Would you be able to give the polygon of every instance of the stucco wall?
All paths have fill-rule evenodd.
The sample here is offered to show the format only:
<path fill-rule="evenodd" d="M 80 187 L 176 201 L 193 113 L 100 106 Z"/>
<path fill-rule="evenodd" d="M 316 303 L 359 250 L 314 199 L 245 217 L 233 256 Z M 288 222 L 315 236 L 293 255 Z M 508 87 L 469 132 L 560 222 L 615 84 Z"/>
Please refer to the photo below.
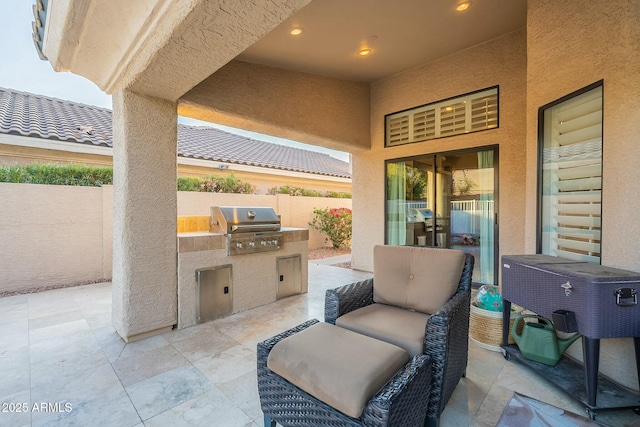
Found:
<path fill-rule="evenodd" d="M 5 144 L 0 144 L 0 165 L 28 164 L 33 163 L 59 163 L 63 164 L 74 163 L 79 163 L 91 166 L 112 166 L 112 157 L 92 154 L 67 152 L 54 150 L 29 147 Z M 0 140 L 4 136 L 0 136 Z"/>
<path fill-rule="evenodd" d="M 14 184 L 0 183 L 1 204 L 0 213 L 0 292 L 86 282 L 111 277 L 111 264 L 106 271 L 103 262 L 103 247 L 104 243 L 103 222 L 103 191 L 99 188 Z"/>
<path fill-rule="evenodd" d="M 0 292 L 18 292 L 43 287 L 56 287 L 110 279 L 112 274 L 113 246 L 113 186 L 86 187 L 0 183 L 0 288 Z M 292 197 L 288 195 L 250 195 L 189 192 L 178 192 L 178 215 L 209 215 L 211 205 L 271 206 L 281 215 L 283 226 L 306 228 L 313 217 L 313 208 L 338 207 L 351 208 L 351 199 Z M 331 245 L 324 242 L 324 236 L 315 230 L 309 230 L 309 249 Z"/>
<path fill-rule="evenodd" d="M 371 152 L 353 154 L 353 205 L 355 213 L 353 228 L 353 255 L 352 264 L 356 269 L 373 270 L 373 245 L 384 243 L 384 161 L 388 159 L 492 145 L 499 145 L 499 246 L 501 254 L 520 253 L 524 250 L 524 236 L 522 230 L 524 225 L 525 151 L 526 34 L 524 29 L 422 66 L 401 73 L 372 84 L 371 106 Z M 384 115 L 409 108 L 445 99 L 499 84 L 500 104 L 500 125 L 498 129 L 389 148 L 384 148 Z"/>
<path fill-rule="evenodd" d="M 614 1 L 574 2 L 567 0 L 528 0 L 527 32 L 528 57 L 527 76 L 527 186 L 526 251 L 535 252 L 536 231 L 537 115 L 539 107 L 599 80 L 604 79 L 602 250 L 602 264 L 636 271 L 640 271 L 640 214 L 640 199 L 635 197 L 640 176 L 640 154 L 637 128 L 640 118 L 640 30 L 637 20 L 640 15 L 640 1 Z M 638 389 L 632 339 L 603 340 L 601 352 L 601 371 L 631 388 Z M 574 345 L 570 350 L 575 357 L 581 357 L 579 345 Z"/>
<path fill-rule="evenodd" d="M 318 76 L 250 63 L 232 61 L 184 95 L 179 99 L 179 113 L 186 116 L 243 129 L 254 131 L 345 151 L 369 148 L 369 84 Z"/>

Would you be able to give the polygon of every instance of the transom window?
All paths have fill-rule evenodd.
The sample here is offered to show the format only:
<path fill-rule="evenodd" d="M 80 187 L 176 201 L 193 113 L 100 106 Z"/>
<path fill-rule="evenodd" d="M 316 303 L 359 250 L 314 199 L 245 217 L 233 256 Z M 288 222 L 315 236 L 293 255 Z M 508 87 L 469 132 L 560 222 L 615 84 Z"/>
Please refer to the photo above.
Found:
<path fill-rule="evenodd" d="M 499 127 L 498 102 L 498 86 L 479 91 L 384 116 L 386 129 L 385 146 L 394 146 L 491 129 Z"/>

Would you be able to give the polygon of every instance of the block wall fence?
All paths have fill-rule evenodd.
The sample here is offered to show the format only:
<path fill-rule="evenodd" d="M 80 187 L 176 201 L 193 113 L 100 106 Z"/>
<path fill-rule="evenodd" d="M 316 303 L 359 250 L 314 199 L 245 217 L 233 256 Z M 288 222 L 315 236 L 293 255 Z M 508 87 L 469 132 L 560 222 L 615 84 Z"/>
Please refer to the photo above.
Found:
<path fill-rule="evenodd" d="M 85 187 L 26 184 L 0 183 L 0 295 L 110 280 L 112 273 L 113 231 L 113 186 Z M 308 197 L 294 197 L 287 195 L 253 195 L 189 192 L 178 192 L 178 207 L 177 216 L 209 216 L 210 206 L 271 206 L 281 216 L 282 226 L 308 228 L 308 224 L 313 218 L 313 208 L 352 208 L 351 199 Z M 324 242 L 324 235 L 314 230 L 309 230 L 309 249 L 331 246 Z"/>

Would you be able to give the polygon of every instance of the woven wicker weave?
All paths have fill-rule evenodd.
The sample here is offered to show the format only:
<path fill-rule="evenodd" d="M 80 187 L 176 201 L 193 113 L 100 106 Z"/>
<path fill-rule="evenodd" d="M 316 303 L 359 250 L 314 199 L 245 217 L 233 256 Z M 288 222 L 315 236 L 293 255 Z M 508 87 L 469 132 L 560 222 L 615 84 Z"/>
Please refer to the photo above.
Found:
<path fill-rule="evenodd" d="M 262 410 L 265 416 L 265 427 L 268 422 L 276 422 L 283 426 L 309 427 L 326 426 L 369 426 L 373 427 L 394 426 L 400 427 L 409 426 L 423 426 L 426 410 L 426 406 L 423 396 L 430 394 L 431 360 L 425 355 L 416 356 L 391 378 L 381 390 L 371 398 L 360 419 L 355 419 L 341 413 L 300 389 L 267 368 L 267 361 L 269 353 L 278 342 L 318 322 L 315 318 L 258 344 L 257 349 L 257 364 L 258 388 Z"/>
<path fill-rule="evenodd" d="M 471 281 L 474 264 L 473 255 L 465 254 L 465 263 L 456 293 L 440 310 L 429 317 L 426 328 L 424 346 L 424 354 L 430 356 L 433 363 L 433 369 L 431 381 L 431 390 L 427 415 L 429 424 L 436 426 L 439 422 L 439 417 L 460 379 L 464 376 L 468 359 L 468 343 L 471 290 Z M 325 322 L 335 324 L 337 317 L 354 310 L 373 303 L 373 278 L 327 291 L 325 298 Z"/>

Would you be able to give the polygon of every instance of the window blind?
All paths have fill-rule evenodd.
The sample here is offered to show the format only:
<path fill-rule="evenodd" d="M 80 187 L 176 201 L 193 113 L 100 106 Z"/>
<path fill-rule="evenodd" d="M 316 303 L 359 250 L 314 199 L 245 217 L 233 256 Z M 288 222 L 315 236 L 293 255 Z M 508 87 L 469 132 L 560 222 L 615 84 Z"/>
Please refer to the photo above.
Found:
<path fill-rule="evenodd" d="M 498 127 L 498 87 L 488 89 L 418 107 L 386 116 L 386 146 L 400 145 L 490 129 Z"/>
<path fill-rule="evenodd" d="M 543 192 L 542 251 L 546 254 L 576 260 L 596 263 L 600 263 L 601 223 L 602 159 L 602 86 L 545 110 L 545 121 L 543 155 Z"/>

